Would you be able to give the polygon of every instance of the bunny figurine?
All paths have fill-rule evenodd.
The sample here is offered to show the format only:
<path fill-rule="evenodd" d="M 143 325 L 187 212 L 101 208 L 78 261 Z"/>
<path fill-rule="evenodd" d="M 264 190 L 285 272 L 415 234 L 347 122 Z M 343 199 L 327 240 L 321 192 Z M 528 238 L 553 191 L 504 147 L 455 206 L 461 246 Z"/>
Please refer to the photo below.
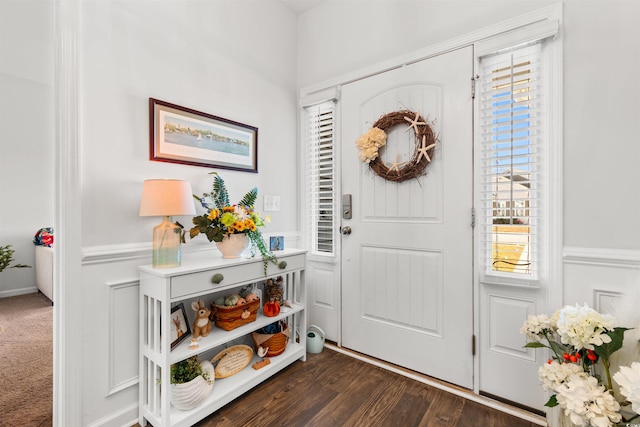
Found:
<path fill-rule="evenodd" d="M 193 334 L 195 339 L 199 338 L 200 336 L 207 337 L 212 328 L 212 325 L 209 316 L 212 312 L 207 308 L 202 300 L 192 302 L 192 308 L 196 313 L 196 317 L 193 324 Z"/>

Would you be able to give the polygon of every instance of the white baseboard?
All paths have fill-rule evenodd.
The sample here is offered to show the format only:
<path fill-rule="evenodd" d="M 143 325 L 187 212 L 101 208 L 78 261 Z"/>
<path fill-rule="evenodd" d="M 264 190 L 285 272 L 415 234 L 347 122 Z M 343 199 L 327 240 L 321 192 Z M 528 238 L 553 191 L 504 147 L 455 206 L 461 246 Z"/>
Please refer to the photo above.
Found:
<path fill-rule="evenodd" d="M 33 293 L 37 293 L 38 291 L 37 286 L 31 287 L 18 289 L 14 289 L 5 291 L 0 291 L 0 298 L 4 298 L 9 297 L 21 295 Z"/>
<path fill-rule="evenodd" d="M 87 427 L 114 427 L 118 426 L 125 427 L 129 427 L 135 425 L 138 421 L 138 410 L 139 408 L 137 402 L 107 416 L 93 422 Z"/>

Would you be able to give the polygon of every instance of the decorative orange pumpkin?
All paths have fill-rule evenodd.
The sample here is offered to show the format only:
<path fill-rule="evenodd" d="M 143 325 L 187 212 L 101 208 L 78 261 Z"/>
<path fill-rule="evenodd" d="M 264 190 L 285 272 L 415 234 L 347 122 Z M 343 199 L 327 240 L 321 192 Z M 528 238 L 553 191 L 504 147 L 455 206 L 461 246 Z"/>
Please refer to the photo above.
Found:
<path fill-rule="evenodd" d="M 280 312 L 280 306 L 279 302 L 275 301 L 269 301 L 271 302 L 266 302 L 263 307 L 263 311 L 264 315 L 268 317 L 272 317 L 277 316 Z"/>

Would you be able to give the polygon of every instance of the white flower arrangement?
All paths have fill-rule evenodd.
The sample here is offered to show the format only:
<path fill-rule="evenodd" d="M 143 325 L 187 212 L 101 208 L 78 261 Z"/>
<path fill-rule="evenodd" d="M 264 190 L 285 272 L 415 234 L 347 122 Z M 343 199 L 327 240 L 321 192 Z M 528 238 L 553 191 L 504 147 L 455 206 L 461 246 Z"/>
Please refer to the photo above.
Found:
<path fill-rule="evenodd" d="M 598 379 L 584 372 L 580 372 L 572 375 L 557 389 L 557 400 L 559 405 L 564 408 L 565 415 L 569 415 L 571 422 L 577 426 L 584 426 L 607 427 L 622 420 L 619 404 L 614 397 L 604 386 L 599 384 Z"/>
<path fill-rule="evenodd" d="M 633 412 L 640 414 L 640 362 L 633 362 L 630 367 L 626 366 L 622 366 L 618 372 L 613 375 L 614 379 L 620 387 L 620 393 L 631 403 Z"/>
<path fill-rule="evenodd" d="M 549 317 L 545 315 L 530 315 L 519 331 L 530 339 L 525 347 L 534 348 L 549 348 L 553 354 L 546 364 L 540 367 L 538 373 L 543 389 L 552 394 L 545 406 L 552 407 L 559 406 L 574 425 L 579 426 L 608 427 L 623 421 L 627 422 L 640 416 L 640 363 L 635 362 L 629 367 L 623 366 L 613 377 L 620 389 L 620 394 L 625 397 L 616 400 L 611 373 L 611 356 L 623 346 L 624 333 L 628 328 L 614 327 L 615 319 L 610 316 L 601 314 L 586 305 L 565 306 Z M 630 406 L 635 413 L 624 420 L 620 406 Z"/>

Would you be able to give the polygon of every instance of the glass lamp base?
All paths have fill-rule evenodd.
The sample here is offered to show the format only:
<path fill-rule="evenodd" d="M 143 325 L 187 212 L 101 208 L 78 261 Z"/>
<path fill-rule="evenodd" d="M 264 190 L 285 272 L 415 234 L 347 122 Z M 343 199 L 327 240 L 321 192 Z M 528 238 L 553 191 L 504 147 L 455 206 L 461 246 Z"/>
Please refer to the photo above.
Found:
<path fill-rule="evenodd" d="M 169 268 L 181 266 L 181 238 L 182 230 L 178 225 L 171 223 L 171 217 L 165 216 L 161 224 L 155 227 L 153 233 L 152 266 L 155 268 Z"/>

